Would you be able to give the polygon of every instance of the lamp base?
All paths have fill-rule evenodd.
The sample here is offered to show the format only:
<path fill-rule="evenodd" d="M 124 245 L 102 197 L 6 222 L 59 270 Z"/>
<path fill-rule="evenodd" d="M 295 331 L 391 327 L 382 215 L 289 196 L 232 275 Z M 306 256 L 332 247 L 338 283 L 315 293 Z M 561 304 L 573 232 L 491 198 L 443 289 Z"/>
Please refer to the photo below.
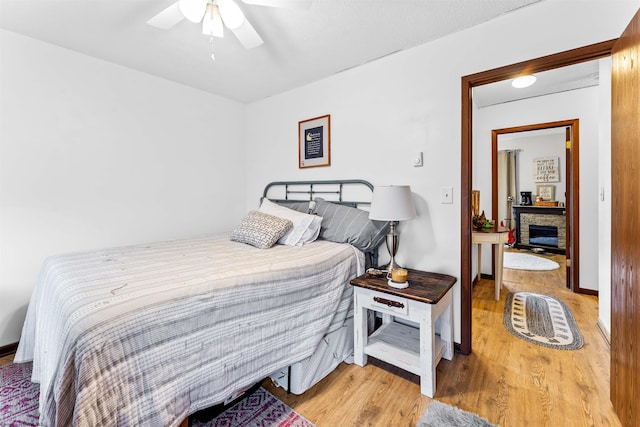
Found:
<path fill-rule="evenodd" d="M 396 263 L 394 259 L 392 259 L 389 263 L 383 266 L 378 267 L 379 269 L 384 270 L 388 272 L 390 272 L 393 270 L 399 269 L 403 269 L 405 268 Z"/>
<path fill-rule="evenodd" d="M 396 231 L 396 228 L 398 224 L 398 221 L 390 221 L 390 229 L 386 237 L 386 244 L 388 251 L 390 255 L 390 259 L 389 263 L 385 266 L 381 268 L 389 272 L 393 271 L 391 270 L 401 269 L 402 267 L 396 263 L 395 258 L 398 249 L 399 243 L 399 237 Z"/>

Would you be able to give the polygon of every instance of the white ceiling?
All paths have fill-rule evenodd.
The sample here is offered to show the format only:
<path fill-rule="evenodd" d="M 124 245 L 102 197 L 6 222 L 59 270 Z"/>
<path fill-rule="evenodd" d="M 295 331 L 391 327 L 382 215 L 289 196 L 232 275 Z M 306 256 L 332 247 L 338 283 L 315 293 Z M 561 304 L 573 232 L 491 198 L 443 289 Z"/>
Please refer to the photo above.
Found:
<path fill-rule="evenodd" d="M 313 0 L 310 10 L 295 10 L 248 5 L 238 1 L 246 16 L 264 40 L 264 44 L 251 50 L 245 50 L 231 32 L 227 31 L 223 39 L 214 39 L 215 62 L 210 59 L 210 37 L 202 35 L 200 26 L 184 20 L 170 30 L 159 30 L 145 23 L 176 0 L 0 0 L 0 28 L 8 30 L 225 97 L 247 103 L 295 88 L 401 50 L 410 48 L 481 23 L 540 0 Z"/>
<path fill-rule="evenodd" d="M 573 65 L 555 69 L 535 74 L 536 82 L 530 87 L 518 89 L 511 86 L 511 79 L 473 88 L 473 100 L 479 108 L 512 101 L 540 96 L 576 89 L 599 85 L 599 60 L 594 60 Z"/>

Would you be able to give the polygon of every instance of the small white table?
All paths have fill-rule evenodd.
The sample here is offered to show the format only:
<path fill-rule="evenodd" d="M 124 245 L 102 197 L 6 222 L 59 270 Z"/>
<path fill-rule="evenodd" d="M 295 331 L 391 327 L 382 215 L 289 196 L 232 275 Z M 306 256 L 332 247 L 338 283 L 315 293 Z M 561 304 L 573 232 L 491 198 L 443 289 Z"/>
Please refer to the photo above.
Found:
<path fill-rule="evenodd" d="M 500 298 L 500 291 L 502 283 L 503 267 L 504 247 L 509 238 L 509 231 L 507 228 L 496 226 L 490 228 L 481 230 L 473 230 L 472 235 L 472 243 L 478 244 L 477 267 L 477 276 L 479 281 L 481 277 L 482 257 L 482 244 L 489 244 L 494 245 L 495 249 L 495 298 L 497 302 Z"/>
<path fill-rule="evenodd" d="M 452 287 L 457 279 L 451 276 L 408 269 L 409 288 L 397 289 L 389 287 L 386 278 L 380 278 L 367 274 L 361 276 L 349 282 L 354 286 L 354 362 L 360 366 L 366 366 L 368 355 L 420 376 L 421 393 L 429 397 L 433 397 L 436 389 L 436 368 L 441 358 L 452 360 L 454 355 L 453 341 Z M 368 336 L 368 309 L 382 314 L 382 326 Z M 395 322 L 395 318 L 406 319 L 418 323 L 418 328 Z"/>

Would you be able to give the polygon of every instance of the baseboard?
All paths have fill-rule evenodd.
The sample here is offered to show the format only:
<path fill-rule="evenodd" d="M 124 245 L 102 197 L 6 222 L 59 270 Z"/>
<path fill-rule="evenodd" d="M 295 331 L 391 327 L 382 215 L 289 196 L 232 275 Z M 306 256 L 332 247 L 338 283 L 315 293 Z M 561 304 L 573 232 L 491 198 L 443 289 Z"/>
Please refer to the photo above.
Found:
<path fill-rule="evenodd" d="M 610 351 L 611 345 L 611 341 L 610 336 L 600 319 L 599 318 L 595 325 L 597 329 L 607 345 Z"/>
<path fill-rule="evenodd" d="M 17 349 L 18 345 L 17 341 L 16 343 L 14 343 L 3 346 L 0 347 L 0 357 L 7 356 L 7 355 L 15 353 Z"/>

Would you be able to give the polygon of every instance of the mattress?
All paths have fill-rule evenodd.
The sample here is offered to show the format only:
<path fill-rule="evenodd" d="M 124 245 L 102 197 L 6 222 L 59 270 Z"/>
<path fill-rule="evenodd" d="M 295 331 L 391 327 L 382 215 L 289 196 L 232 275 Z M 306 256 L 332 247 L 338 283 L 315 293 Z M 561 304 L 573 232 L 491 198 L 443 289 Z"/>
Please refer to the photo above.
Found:
<path fill-rule="evenodd" d="M 279 369 L 310 357 L 325 335 L 343 327 L 352 290 L 348 283 L 363 267 L 364 255 L 349 245 L 320 240 L 300 247 L 277 246 L 264 250 L 229 241 L 228 233 L 192 239 L 118 248 L 53 257 L 44 263 L 29 306 L 16 358 L 17 363 L 33 360 L 33 381 L 40 383 L 40 422 L 45 425 L 177 425 L 191 413 L 223 401 L 239 389 L 252 385 Z"/>

